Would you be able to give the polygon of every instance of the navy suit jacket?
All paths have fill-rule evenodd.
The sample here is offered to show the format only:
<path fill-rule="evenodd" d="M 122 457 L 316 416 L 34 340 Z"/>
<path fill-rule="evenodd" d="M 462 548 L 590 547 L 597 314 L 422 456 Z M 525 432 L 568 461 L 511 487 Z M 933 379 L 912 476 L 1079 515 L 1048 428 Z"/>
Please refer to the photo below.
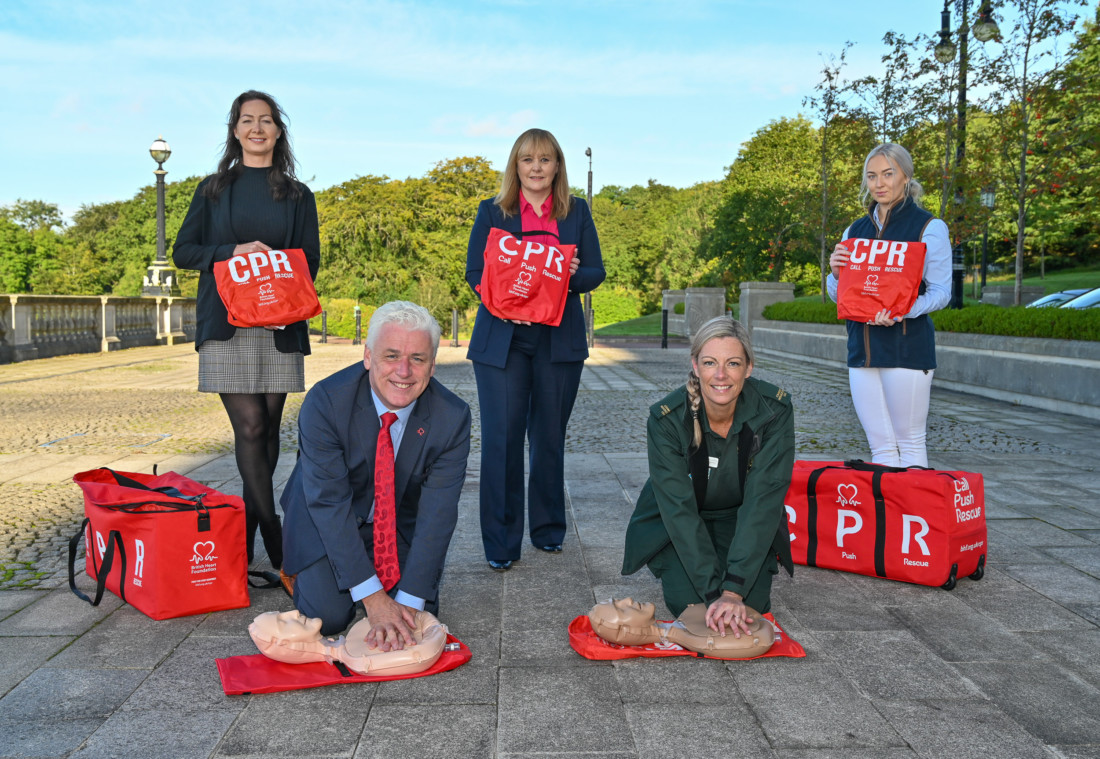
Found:
<path fill-rule="evenodd" d="M 583 361 L 589 356 L 583 312 L 578 294 L 594 290 L 606 277 L 598 238 L 589 207 L 584 200 L 573 196 L 570 210 L 565 219 L 558 221 L 560 243 L 577 245 L 580 267 L 569 279 L 569 292 L 561 324 L 550 329 L 551 362 Z M 484 252 L 491 229 L 501 228 L 520 238 L 522 230 L 520 214 L 505 216 L 492 198 L 481 201 L 468 244 L 466 279 L 472 289 L 480 284 L 484 265 Z M 471 360 L 503 369 L 506 363 L 514 327 L 512 322 L 494 317 L 482 303 L 478 310 L 467 356 Z"/>
<path fill-rule="evenodd" d="M 176 267 L 200 271 L 196 309 L 197 332 L 195 339 L 196 351 L 207 339 L 230 340 L 237 329 L 228 322 L 228 313 L 218 293 L 213 270 L 214 263 L 232 258 L 235 245 L 251 241 L 237 239 L 231 224 L 231 192 L 227 188 L 216 201 L 204 196 L 203 190 L 213 177 L 208 177 L 199 184 L 173 246 L 172 256 Z M 286 202 L 286 234 L 284 240 L 264 240 L 268 245 L 278 245 L 282 249 L 302 249 L 306 256 L 311 278 L 316 281 L 320 258 L 319 225 L 314 195 L 304 184 L 298 183 L 301 197 Z M 302 321 L 274 331 L 275 344 L 279 351 L 310 354 L 308 322 Z"/>
<path fill-rule="evenodd" d="M 284 511 L 284 571 L 293 575 L 327 555 L 339 587 L 347 590 L 377 574 L 359 533 L 359 525 L 369 517 L 374 497 L 374 459 L 380 425 L 372 397 L 367 369 L 360 362 L 325 378 L 309 391 L 299 413 L 299 458 L 280 500 Z M 456 524 L 458 500 L 464 482 L 470 443 L 470 411 L 468 405 L 433 378 L 419 399 L 409 419 L 394 463 L 398 538 L 410 546 L 397 588 L 418 598 L 436 599 L 448 546 Z"/>

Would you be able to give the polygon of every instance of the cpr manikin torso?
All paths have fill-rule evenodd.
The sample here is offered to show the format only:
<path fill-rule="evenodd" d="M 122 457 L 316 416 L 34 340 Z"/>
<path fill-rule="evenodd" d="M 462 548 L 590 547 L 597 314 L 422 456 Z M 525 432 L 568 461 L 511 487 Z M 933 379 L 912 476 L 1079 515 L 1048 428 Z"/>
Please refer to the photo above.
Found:
<path fill-rule="evenodd" d="M 401 650 L 385 652 L 369 646 L 364 639 L 371 628 L 369 619 L 362 619 L 351 627 L 346 634 L 333 638 L 327 638 L 320 635 L 321 620 L 307 617 L 297 611 L 266 612 L 257 616 L 249 628 L 250 635 L 262 654 L 274 660 L 293 664 L 326 661 L 332 663 L 340 661 L 351 671 L 364 675 L 397 675 L 418 673 L 431 667 L 443 653 L 447 636 L 446 628 L 430 613 L 418 610 L 412 635 L 416 643 Z"/>
<path fill-rule="evenodd" d="M 655 618 L 655 606 L 651 603 L 639 603 L 627 598 L 599 604 L 593 607 L 588 616 L 593 630 L 599 637 L 611 643 L 634 646 L 665 642 L 675 643 L 683 648 L 712 658 L 727 659 L 743 659 L 762 655 L 770 649 L 775 639 L 775 627 L 754 610 L 748 610 L 748 616 L 754 621 L 749 625 L 750 633 L 736 637 L 730 632 L 723 636 L 706 626 L 705 619 L 707 607 L 703 604 L 690 604 L 675 622 L 658 622 Z"/>

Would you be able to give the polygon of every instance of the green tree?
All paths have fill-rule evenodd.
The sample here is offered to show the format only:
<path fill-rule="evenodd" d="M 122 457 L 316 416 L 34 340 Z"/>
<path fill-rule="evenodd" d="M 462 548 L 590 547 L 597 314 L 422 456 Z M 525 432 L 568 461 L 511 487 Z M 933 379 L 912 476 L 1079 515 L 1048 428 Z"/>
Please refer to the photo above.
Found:
<path fill-rule="evenodd" d="M 817 217 L 820 200 L 820 134 L 807 119 L 800 117 L 774 121 L 756 132 L 742 148 L 736 160 L 729 168 L 723 188 L 724 196 L 715 218 L 714 227 L 702 244 L 704 258 L 716 259 L 722 272 L 722 284 L 735 289 L 741 282 L 753 280 L 779 281 L 788 265 L 800 266 L 816 260 L 816 231 L 807 225 Z"/>

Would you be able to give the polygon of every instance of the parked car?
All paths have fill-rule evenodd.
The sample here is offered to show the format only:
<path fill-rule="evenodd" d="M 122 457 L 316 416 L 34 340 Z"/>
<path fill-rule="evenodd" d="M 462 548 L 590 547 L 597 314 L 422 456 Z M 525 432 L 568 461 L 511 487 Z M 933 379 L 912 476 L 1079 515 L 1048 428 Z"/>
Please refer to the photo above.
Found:
<path fill-rule="evenodd" d="M 1074 298 L 1060 305 L 1059 308 L 1070 308 L 1079 309 L 1100 307 L 1100 288 L 1095 288 L 1085 293 Z"/>
<path fill-rule="evenodd" d="M 1069 289 L 1054 293 L 1049 294 L 1027 304 L 1027 307 L 1048 307 L 1059 306 L 1079 296 L 1089 292 L 1089 288 L 1080 288 L 1078 289 Z"/>

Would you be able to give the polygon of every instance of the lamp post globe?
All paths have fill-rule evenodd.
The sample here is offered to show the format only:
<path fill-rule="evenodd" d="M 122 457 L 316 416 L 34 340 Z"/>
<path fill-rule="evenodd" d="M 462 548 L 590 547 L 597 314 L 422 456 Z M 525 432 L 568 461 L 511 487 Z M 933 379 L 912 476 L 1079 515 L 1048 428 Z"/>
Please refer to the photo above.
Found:
<path fill-rule="evenodd" d="M 162 168 L 163 163 L 166 162 L 171 154 L 171 150 L 169 144 L 164 140 L 162 136 L 159 136 L 151 145 L 149 151 L 154 161 L 158 163 L 158 168 Z"/>

